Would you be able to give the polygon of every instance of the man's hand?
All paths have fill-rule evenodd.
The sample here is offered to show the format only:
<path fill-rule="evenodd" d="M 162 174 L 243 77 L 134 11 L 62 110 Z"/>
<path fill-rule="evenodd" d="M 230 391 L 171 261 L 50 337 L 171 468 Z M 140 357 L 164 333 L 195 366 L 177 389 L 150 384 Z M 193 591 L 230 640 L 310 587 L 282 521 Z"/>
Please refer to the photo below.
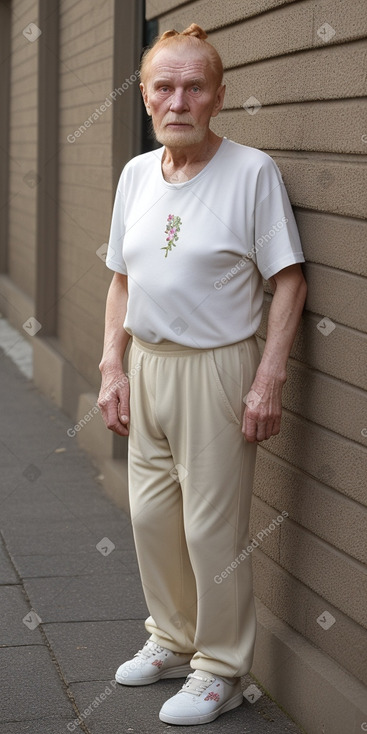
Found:
<path fill-rule="evenodd" d="M 273 435 L 277 435 L 280 431 L 282 407 L 282 390 L 285 380 L 274 376 L 266 378 L 257 375 L 245 400 L 246 406 L 244 414 L 242 431 L 249 442 L 262 441 L 268 439 Z"/>
<path fill-rule="evenodd" d="M 107 428 L 122 436 L 127 436 L 129 433 L 128 425 L 130 416 L 129 407 L 129 379 L 121 369 L 116 369 L 102 372 L 102 382 L 98 400 L 98 404 L 101 410 L 102 416 Z"/>
<path fill-rule="evenodd" d="M 126 316 L 128 295 L 127 276 L 115 272 L 108 292 L 106 304 L 105 331 L 103 354 L 99 367 L 102 377 L 102 382 L 98 402 L 106 427 L 122 436 L 127 436 L 129 432 L 128 428 L 129 418 L 129 381 L 122 368 L 124 355 L 130 336 L 124 329 L 122 325 Z"/>
<path fill-rule="evenodd" d="M 242 431 L 248 442 L 263 441 L 280 432 L 282 405 L 281 399 L 283 386 L 286 380 L 286 365 L 299 323 L 306 296 L 307 287 L 299 264 L 295 264 L 282 269 L 270 279 L 270 283 L 274 290 L 274 294 L 271 305 L 268 318 L 267 335 L 263 355 L 253 383 L 245 400 L 246 406 L 244 414 Z"/>

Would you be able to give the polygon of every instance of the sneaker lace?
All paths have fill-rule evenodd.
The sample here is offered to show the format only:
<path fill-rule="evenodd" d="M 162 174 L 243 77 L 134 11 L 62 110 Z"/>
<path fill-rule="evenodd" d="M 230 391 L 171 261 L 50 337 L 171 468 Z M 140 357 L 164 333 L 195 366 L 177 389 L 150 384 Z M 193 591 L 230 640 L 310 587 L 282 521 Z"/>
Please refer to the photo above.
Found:
<path fill-rule="evenodd" d="M 212 684 L 216 677 L 208 675 L 208 677 L 199 675 L 198 673 L 190 673 L 187 678 L 181 689 L 180 693 L 187 693 L 199 696 Z"/>
<path fill-rule="evenodd" d="M 143 661 L 148 660 L 152 655 L 161 654 L 163 651 L 165 649 L 153 641 L 149 640 L 145 643 L 144 647 L 135 654 L 134 657 L 137 657 Z"/>

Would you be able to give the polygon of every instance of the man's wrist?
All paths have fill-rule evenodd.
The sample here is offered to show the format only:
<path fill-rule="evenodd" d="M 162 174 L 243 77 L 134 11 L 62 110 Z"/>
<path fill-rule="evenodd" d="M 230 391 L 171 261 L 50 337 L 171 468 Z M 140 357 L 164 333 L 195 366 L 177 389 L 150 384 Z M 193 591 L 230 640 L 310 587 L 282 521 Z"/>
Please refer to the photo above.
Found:
<path fill-rule="evenodd" d="M 260 364 L 256 373 L 255 381 L 262 383 L 275 382 L 279 384 L 284 385 L 287 379 L 287 373 L 285 368 L 277 365 L 265 365 L 260 363 Z"/>
<path fill-rule="evenodd" d="M 267 380 L 271 379 L 281 383 L 285 383 L 287 378 L 287 370 L 288 354 L 282 354 L 279 349 L 277 352 L 273 353 L 265 348 L 265 349 L 262 355 L 257 371 L 256 376 L 261 377 Z"/>
<path fill-rule="evenodd" d="M 99 365 L 99 369 L 102 374 L 113 373 L 120 372 L 118 373 L 124 374 L 123 366 L 123 362 L 121 357 L 120 357 L 113 360 L 109 360 L 102 358 Z"/>

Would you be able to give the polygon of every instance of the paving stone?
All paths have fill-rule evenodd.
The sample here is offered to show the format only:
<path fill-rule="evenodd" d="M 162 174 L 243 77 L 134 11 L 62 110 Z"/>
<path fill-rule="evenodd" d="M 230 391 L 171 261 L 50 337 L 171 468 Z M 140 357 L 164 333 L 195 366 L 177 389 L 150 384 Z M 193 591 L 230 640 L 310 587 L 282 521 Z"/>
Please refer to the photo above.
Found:
<path fill-rule="evenodd" d="M 68 731 L 67 726 L 72 719 L 68 716 L 62 717 L 54 717 L 40 718 L 36 720 L 30 720 L 11 722 L 0 724 L 0 734 L 67 734 Z"/>
<path fill-rule="evenodd" d="M 90 529 L 94 532 L 104 525 L 107 532 L 112 532 L 122 547 L 132 547 L 133 543 L 131 527 L 128 517 L 122 513 L 116 513 L 116 509 L 102 496 L 102 502 L 98 495 L 102 494 L 102 489 L 94 482 L 89 481 L 89 486 L 81 487 L 79 483 L 75 481 L 75 474 L 72 482 L 64 480 L 63 484 L 53 483 L 52 488 L 41 479 L 28 481 L 19 471 L 16 480 L 6 481 L 6 489 L 3 485 L 0 494 L 0 502 L 1 514 L 9 534 L 14 526 L 34 526 L 38 521 L 40 528 L 53 522 L 78 521 L 80 525 Z M 25 471 L 36 472 L 36 465 L 29 465 Z M 18 512 L 21 504 L 22 512 Z"/>
<path fill-rule="evenodd" d="M 44 625 L 44 631 L 61 667 L 63 675 L 67 682 L 104 680 L 113 678 L 116 671 L 120 664 L 126 660 L 131 659 L 138 650 L 142 648 L 148 636 L 144 626 L 143 620 L 123 620 L 117 621 L 48 624 Z"/>
<path fill-rule="evenodd" d="M 64 485 L 50 487 L 45 484 L 42 477 L 37 478 L 37 465 L 29 465 L 24 472 L 29 471 L 29 479 L 18 473 L 17 481 L 7 496 L 3 495 L 1 502 L 1 512 L 5 527 L 4 532 L 8 541 L 14 536 L 18 539 L 23 554 L 37 552 L 34 545 L 39 537 L 41 547 L 46 547 L 44 533 L 51 533 L 54 542 L 64 544 L 65 540 L 63 536 L 70 532 L 73 536 L 72 548 L 82 547 L 85 539 L 85 531 L 97 537 L 96 543 L 102 537 L 113 535 L 115 545 L 124 548 L 133 548 L 133 538 L 129 520 L 126 515 L 117 511 L 106 498 L 102 496 L 100 487 L 94 482 L 89 481 L 89 487 L 85 487 L 82 492 L 74 477 L 74 486 L 69 486 L 64 479 Z M 18 512 L 21 505 L 23 512 Z M 15 551 L 14 545 L 11 551 Z"/>
<path fill-rule="evenodd" d="M 13 554 L 13 560 L 18 572 L 23 579 L 57 576 L 69 576 L 94 575 L 104 571 L 106 567 L 105 558 L 94 547 L 88 551 L 77 551 L 70 553 L 53 553 L 45 555 L 34 554 L 30 555 L 23 555 Z M 117 546 L 115 550 L 110 554 L 108 563 L 109 571 L 115 571 L 124 574 L 138 574 L 138 567 L 134 550 L 119 550 Z"/>
<path fill-rule="evenodd" d="M 19 582 L 17 575 L 12 564 L 10 560 L 7 552 L 2 542 L 0 540 L 0 585 L 18 584 Z"/>
<path fill-rule="evenodd" d="M 97 544 L 104 538 L 108 538 L 118 550 L 128 550 L 132 549 L 131 533 L 125 534 L 123 524 L 118 521 L 106 521 L 96 518 L 90 518 L 85 521 L 70 515 L 64 519 L 43 521 L 41 517 L 37 519 L 28 519 L 25 515 L 11 522 L 11 516 L 4 511 L 3 515 L 6 526 L 3 530 L 3 537 L 11 556 L 24 555 L 46 555 L 53 553 L 67 554 L 81 552 L 90 552 L 95 555 Z"/>
<path fill-rule="evenodd" d="M 0 620 L 0 646 L 29 645 L 43 644 L 43 640 L 38 628 L 31 629 L 23 620 L 28 621 L 33 628 L 32 615 L 30 615 L 31 608 L 25 597 L 22 587 L 18 586 L 0 586 L 0 607 L 1 611 Z"/>
<path fill-rule="evenodd" d="M 107 571 L 103 574 L 96 574 L 92 577 L 83 576 L 68 578 L 64 577 L 35 579 L 28 579 L 23 582 L 30 600 L 45 623 L 60 621 L 75 621 L 114 620 L 127 618 L 136 619 L 145 619 L 148 614 L 138 576 L 133 574 L 109 573 Z"/>
<path fill-rule="evenodd" d="M 63 687 L 55 666 L 51 660 L 48 649 L 44 646 L 27 646 L 0 649 L 0 718 L 3 722 L 30 719 L 38 719 L 43 717 L 68 716 L 73 719 L 74 711 Z"/>
<path fill-rule="evenodd" d="M 21 550 L 24 555 L 33 554 L 47 555 L 52 552 L 67 553 L 80 550 L 92 551 L 100 539 L 100 534 L 91 530 L 76 519 L 72 519 L 49 522 L 27 522 L 25 517 L 21 521 L 7 526 L 3 532 L 5 542 L 12 556 Z"/>

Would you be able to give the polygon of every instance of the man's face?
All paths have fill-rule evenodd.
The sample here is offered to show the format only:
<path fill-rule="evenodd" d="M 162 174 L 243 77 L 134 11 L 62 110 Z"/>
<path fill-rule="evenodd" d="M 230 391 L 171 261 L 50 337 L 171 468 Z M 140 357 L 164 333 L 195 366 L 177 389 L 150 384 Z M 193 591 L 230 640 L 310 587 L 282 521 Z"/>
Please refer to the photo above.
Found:
<path fill-rule="evenodd" d="M 182 148 L 202 142 L 208 134 L 210 118 L 216 116 L 222 107 L 225 89 L 223 85 L 218 89 L 208 56 L 184 44 L 177 43 L 166 49 L 162 49 L 155 54 L 147 71 L 147 79 L 140 86 L 148 114 L 151 114 L 154 131 L 158 142 L 171 148 Z"/>

